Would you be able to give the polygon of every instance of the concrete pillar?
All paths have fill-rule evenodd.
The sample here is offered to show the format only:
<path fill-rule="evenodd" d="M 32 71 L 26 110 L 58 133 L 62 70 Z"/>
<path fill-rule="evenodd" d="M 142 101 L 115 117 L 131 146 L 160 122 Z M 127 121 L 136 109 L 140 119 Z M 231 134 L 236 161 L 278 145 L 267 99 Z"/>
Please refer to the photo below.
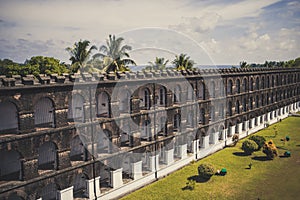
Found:
<path fill-rule="evenodd" d="M 58 192 L 58 200 L 73 200 L 73 186 L 70 187 L 59 191 Z"/>
<path fill-rule="evenodd" d="M 267 123 L 268 121 L 269 123 L 270 119 L 271 112 L 268 112 L 267 115 Z"/>
<path fill-rule="evenodd" d="M 178 154 L 179 152 L 179 156 L 182 160 L 183 159 L 187 157 L 187 144 L 182 144 L 184 145 L 179 145 L 178 150 L 179 150 Z"/>
<path fill-rule="evenodd" d="M 212 142 L 215 144 L 218 142 L 219 138 L 219 132 L 217 132 L 213 133 L 214 140 L 213 138 L 214 141 Z"/>
<path fill-rule="evenodd" d="M 159 155 L 155 155 L 153 156 L 149 156 L 149 169 L 151 172 L 155 172 L 155 171 L 159 170 Z"/>
<path fill-rule="evenodd" d="M 237 124 L 237 128 L 236 126 L 237 130 L 237 133 L 242 133 L 242 123 Z"/>
<path fill-rule="evenodd" d="M 245 131 L 248 131 L 249 129 L 249 120 L 246 120 L 245 123 Z"/>
<path fill-rule="evenodd" d="M 88 194 L 86 194 L 89 198 L 90 199 L 94 199 L 96 198 L 94 194 L 94 179 L 89 179 L 91 180 L 86 180 L 87 185 L 87 189 L 86 193 Z M 96 194 L 98 198 L 100 195 L 100 177 L 96 177 L 95 180 L 95 182 Z"/>
<path fill-rule="evenodd" d="M 110 173 L 111 177 L 111 187 L 116 188 L 117 188 L 123 185 L 122 174 L 122 170 L 124 169 L 120 168 L 110 172 L 111 174 Z"/>
<path fill-rule="evenodd" d="M 202 136 L 203 141 L 202 146 L 204 148 L 208 148 L 209 146 L 209 135 L 205 136 Z"/>
<path fill-rule="evenodd" d="M 199 139 L 195 140 L 193 142 L 193 149 L 192 150 L 194 154 L 198 152 L 199 150 L 199 143 L 200 143 Z"/>
<path fill-rule="evenodd" d="M 230 134 L 229 132 L 230 136 L 233 136 L 235 132 L 235 127 L 236 129 L 235 124 L 234 126 L 230 126 Z"/>
<path fill-rule="evenodd" d="M 141 178 L 143 176 L 142 173 L 142 161 L 139 161 L 131 164 L 132 172 L 132 176 L 134 180 Z"/>
<path fill-rule="evenodd" d="M 262 116 L 258 116 L 257 119 L 257 125 L 261 124 L 260 123 L 260 120 Z"/>
<path fill-rule="evenodd" d="M 168 165 L 173 163 L 174 161 L 174 149 L 169 149 L 171 150 L 165 150 L 165 164 Z"/>
<path fill-rule="evenodd" d="M 226 130 L 225 129 L 221 131 L 221 139 L 224 140 L 225 140 Z"/>
<path fill-rule="evenodd" d="M 255 119 L 253 117 L 251 120 L 250 118 L 250 123 L 252 128 L 256 127 L 255 126 Z"/>

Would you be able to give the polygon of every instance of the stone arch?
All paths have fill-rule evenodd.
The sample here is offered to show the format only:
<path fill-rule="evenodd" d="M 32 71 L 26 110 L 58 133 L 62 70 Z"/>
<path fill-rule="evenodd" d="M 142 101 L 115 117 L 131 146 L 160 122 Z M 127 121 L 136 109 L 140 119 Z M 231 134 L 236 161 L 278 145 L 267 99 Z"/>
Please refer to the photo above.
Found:
<path fill-rule="evenodd" d="M 23 190 L 15 189 L 13 192 L 8 195 L 7 200 L 26 200 L 28 199 L 28 195 Z"/>
<path fill-rule="evenodd" d="M 110 97 L 108 93 L 104 91 L 100 92 L 97 96 L 97 117 L 110 117 Z"/>
<path fill-rule="evenodd" d="M 240 80 L 238 77 L 236 80 L 236 91 L 237 93 L 241 93 L 241 85 L 240 87 L 241 83 L 240 85 Z"/>
<path fill-rule="evenodd" d="M 97 147 L 98 153 L 111 153 L 112 149 L 112 135 L 111 131 L 107 130 L 109 129 L 103 129 L 105 130 L 100 129 L 98 136 L 98 140 Z"/>
<path fill-rule="evenodd" d="M 204 124 L 205 124 L 206 120 L 205 113 L 205 111 L 206 113 L 205 108 L 199 108 L 199 123 Z"/>
<path fill-rule="evenodd" d="M 19 127 L 19 121 L 18 110 L 17 106 L 13 103 L 9 101 L 4 101 L 6 102 L 0 102 L 0 113 L 3 113 L 1 114 L 0 115 L 0 133 L 15 133 L 18 131 Z"/>
<path fill-rule="evenodd" d="M 202 81 L 200 81 L 198 91 L 198 98 L 201 100 L 205 100 L 206 98 L 205 92 L 206 88 L 205 83 Z"/>
<path fill-rule="evenodd" d="M 166 106 L 167 104 L 167 89 L 163 86 L 161 85 L 159 89 L 158 102 L 159 105 L 162 106 Z"/>
<path fill-rule="evenodd" d="M 181 129 L 181 117 L 180 113 L 176 113 L 174 116 L 173 123 L 173 130 L 179 132 Z"/>
<path fill-rule="evenodd" d="M 151 138 L 152 132 L 151 134 L 152 130 L 150 129 L 152 129 L 151 125 L 152 125 L 151 121 L 148 119 L 147 119 L 142 122 L 141 137 L 143 139 L 148 140 Z"/>
<path fill-rule="evenodd" d="M 259 90 L 260 88 L 259 81 L 260 83 L 260 81 L 259 77 L 256 77 L 256 81 L 255 86 L 256 90 Z"/>
<path fill-rule="evenodd" d="M 76 198 L 87 198 L 87 181 L 89 178 L 87 174 L 83 173 L 78 173 L 80 174 L 76 174 L 73 179 L 73 197 Z"/>
<path fill-rule="evenodd" d="M 231 79 L 229 79 L 227 85 L 227 93 L 228 95 L 232 95 L 233 93 L 233 80 Z"/>
<path fill-rule="evenodd" d="M 48 97 L 42 97 L 35 103 L 34 108 L 34 114 L 35 126 L 38 127 L 55 127 L 55 110 L 54 103 L 52 99 Z"/>
<path fill-rule="evenodd" d="M 174 92 L 173 97 L 174 103 L 180 103 L 182 100 L 181 93 L 181 89 L 180 85 L 177 84 L 174 89 Z"/>
<path fill-rule="evenodd" d="M 21 159 L 22 157 L 20 153 L 18 151 L 14 150 L 0 150 L 0 161 L 1 159 L 0 166 L 0 180 L 2 181 L 6 181 L 21 180 L 23 179 L 22 168 L 22 163 Z"/>
<path fill-rule="evenodd" d="M 250 86 L 249 90 L 252 91 L 254 90 L 254 81 L 252 77 L 250 79 L 249 88 Z"/>
<path fill-rule="evenodd" d="M 56 170 L 58 167 L 58 158 L 57 145 L 53 142 L 49 141 L 44 143 L 39 147 L 38 152 L 38 169 L 41 170 Z"/>
<path fill-rule="evenodd" d="M 119 105 L 119 109 L 120 113 L 130 113 L 131 111 L 131 92 L 127 89 L 119 91 L 119 100 L 120 98 Z"/>
<path fill-rule="evenodd" d="M 215 81 L 211 81 L 210 84 L 210 91 L 209 89 L 210 94 L 210 98 L 215 98 L 216 96 L 216 86 Z"/>
<path fill-rule="evenodd" d="M 77 136 L 73 137 L 70 143 L 71 150 L 70 151 L 70 160 L 73 161 L 86 161 L 87 159 L 87 152 L 79 136 L 80 135 L 75 135 Z"/>
<path fill-rule="evenodd" d="M 139 89 L 139 95 L 140 105 L 140 109 L 149 110 L 151 106 L 151 102 L 150 95 L 151 97 L 150 89 L 146 87 L 143 87 Z"/>
<path fill-rule="evenodd" d="M 236 102 L 236 104 L 235 109 L 237 114 L 240 114 L 240 103 L 238 99 Z"/>
<path fill-rule="evenodd" d="M 43 188 L 42 187 L 38 193 L 38 197 L 41 197 L 42 199 L 43 200 L 56 200 L 57 198 L 57 192 L 59 189 L 58 185 L 54 183 L 48 183 L 50 184 L 46 184 Z"/>
<path fill-rule="evenodd" d="M 248 88 L 247 82 L 247 78 L 244 78 L 242 84 L 242 89 L 243 87 L 242 91 L 244 92 L 247 92 Z"/>
<path fill-rule="evenodd" d="M 73 121 L 80 122 L 84 122 L 85 118 L 84 101 L 85 103 L 84 97 L 82 95 L 78 94 L 74 94 L 73 96 L 72 94 L 72 98 L 69 102 L 68 109 L 68 119 L 75 120 Z"/>

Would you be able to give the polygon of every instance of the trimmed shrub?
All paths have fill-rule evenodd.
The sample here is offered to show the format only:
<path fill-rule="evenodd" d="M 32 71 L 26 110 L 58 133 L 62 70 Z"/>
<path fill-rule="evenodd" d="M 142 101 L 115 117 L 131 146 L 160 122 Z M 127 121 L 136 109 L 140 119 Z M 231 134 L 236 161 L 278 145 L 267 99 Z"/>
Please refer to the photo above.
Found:
<path fill-rule="evenodd" d="M 252 140 L 245 140 L 242 145 L 242 149 L 246 154 L 251 155 L 254 151 L 258 149 L 258 145 Z"/>
<path fill-rule="evenodd" d="M 202 164 L 198 166 L 198 171 L 199 177 L 206 179 L 210 179 L 210 177 L 214 175 L 215 171 L 213 166 L 210 164 Z"/>
<path fill-rule="evenodd" d="M 265 153 L 268 159 L 273 159 L 278 156 L 278 151 L 273 141 L 271 140 L 267 141 L 269 142 L 265 142 L 264 146 L 263 144 L 263 148 L 262 152 Z"/>
<path fill-rule="evenodd" d="M 249 137 L 249 140 L 253 140 L 258 146 L 258 149 L 255 150 L 260 150 L 263 146 L 266 141 L 266 139 L 262 136 L 257 135 L 253 135 Z"/>
<path fill-rule="evenodd" d="M 239 134 L 234 134 L 232 138 L 233 144 L 233 146 L 237 146 L 236 145 L 239 139 Z"/>

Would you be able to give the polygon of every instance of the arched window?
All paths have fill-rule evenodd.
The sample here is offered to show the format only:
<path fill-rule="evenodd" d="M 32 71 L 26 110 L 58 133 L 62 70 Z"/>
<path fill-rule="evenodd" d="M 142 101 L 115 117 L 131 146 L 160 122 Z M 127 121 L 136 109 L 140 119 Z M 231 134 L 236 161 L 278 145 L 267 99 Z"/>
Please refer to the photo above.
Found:
<path fill-rule="evenodd" d="M 97 117 L 110 117 L 110 102 L 108 94 L 105 92 L 100 92 L 102 93 L 98 94 L 97 101 Z"/>
<path fill-rule="evenodd" d="M 256 95 L 256 102 L 254 103 L 257 105 L 255 105 L 257 109 L 259 106 L 259 97 L 260 96 Z"/>
<path fill-rule="evenodd" d="M 191 111 L 187 112 L 187 127 L 193 127 L 194 125 L 194 111 L 193 110 L 189 110 Z"/>
<path fill-rule="evenodd" d="M 227 89 L 227 93 L 228 95 L 232 95 L 233 93 L 233 82 L 234 81 L 230 80 L 229 79 Z"/>
<path fill-rule="evenodd" d="M 205 117 L 205 109 L 203 108 L 201 108 L 199 114 L 199 123 L 204 124 L 205 124 L 205 120 L 206 122 Z"/>
<path fill-rule="evenodd" d="M 247 110 L 246 102 L 246 98 L 244 98 L 243 101 L 243 112 L 246 112 Z"/>
<path fill-rule="evenodd" d="M 159 135 L 166 135 L 167 133 L 167 118 L 164 116 L 161 117 L 159 123 L 160 121 L 159 125 L 158 132 Z"/>
<path fill-rule="evenodd" d="M 148 88 L 144 88 L 139 91 L 140 104 L 140 108 L 145 110 L 149 110 L 150 108 L 150 92 Z"/>
<path fill-rule="evenodd" d="M 13 103 L 9 102 L 1 102 L 0 105 L 0 133 L 15 133 L 18 129 L 18 114 L 16 106 Z"/>
<path fill-rule="evenodd" d="M 55 170 L 58 168 L 58 164 L 57 160 L 58 160 L 57 148 L 54 142 L 46 142 L 40 146 L 38 152 L 38 169 L 43 170 Z"/>
<path fill-rule="evenodd" d="M 120 92 L 119 95 L 120 101 L 119 105 L 119 109 L 120 113 L 130 113 L 130 100 L 131 96 L 129 91 L 127 90 Z"/>
<path fill-rule="evenodd" d="M 250 97 L 249 104 L 249 109 L 252 110 L 253 108 L 253 97 Z"/>
<path fill-rule="evenodd" d="M 240 112 L 240 105 L 239 101 L 236 101 L 236 113 L 239 114 Z"/>
<path fill-rule="evenodd" d="M 165 87 L 161 86 L 159 90 L 159 105 L 164 106 L 166 105 L 166 91 Z"/>
<path fill-rule="evenodd" d="M 181 125 L 181 117 L 179 113 L 178 113 L 174 115 L 174 124 L 173 122 L 174 131 L 180 131 Z"/>
<path fill-rule="evenodd" d="M 202 82 L 200 82 L 199 85 L 198 94 L 198 98 L 201 100 L 205 100 L 205 84 Z"/>
<path fill-rule="evenodd" d="M 121 146 L 132 146 L 133 141 L 132 143 L 131 139 L 132 141 L 131 135 L 130 122 L 126 120 L 122 120 L 120 124 L 121 140 Z"/>
<path fill-rule="evenodd" d="M 85 148 L 79 136 L 77 135 L 71 140 L 70 145 L 71 148 L 70 153 L 70 160 L 75 161 L 85 161 L 87 157 L 86 149 Z"/>
<path fill-rule="evenodd" d="M 84 122 L 84 98 L 80 95 L 77 94 L 73 95 L 71 100 L 69 101 L 68 112 L 68 119 L 72 119 L 72 120 L 80 122 Z"/>
<path fill-rule="evenodd" d="M 210 121 L 214 121 L 215 119 L 215 107 L 212 105 L 210 108 Z"/>
<path fill-rule="evenodd" d="M 263 107 L 265 102 L 264 101 L 265 97 L 264 99 L 264 94 L 262 94 L 261 97 L 261 104 Z"/>
<path fill-rule="evenodd" d="M 243 92 L 247 92 L 247 79 L 245 78 L 244 77 L 242 85 L 243 89 Z"/>
<path fill-rule="evenodd" d="M 178 103 L 181 102 L 181 90 L 179 85 L 176 85 L 174 89 L 174 103 Z"/>
<path fill-rule="evenodd" d="M 237 93 L 240 93 L 241 92 L 240 87 L 240 80 L 238 78 L 236 81 L 236 85 Z"/>
<path fill-rule="evenodd" d="M 0 166 L 0 179 L 1 181 L 5 181 L 22 180 L 22 166 L 20 154 L 16 151 L 15 150 L 11 150 L 5 151 L 6 150 L 1 150 L 0 153 L 0 161 L 1 159 Z"/>
<path fill-rule="evenodd" d="M 222 102 L 219 107 L 219 117 L 223 119 L 224 117 L 224 105 Z"/>
<path fill-rule="evenodd" d="M 194 91 L 192 85 L 193 84 L 187 86 L 187 99 L 188 101 L 192 101 L 194 98 Z"/>
<path fill-rule="evenodd" d="M 267 93 L 266 101 L 266 105 L 270 104 L 269 103 L 269 94 Z"/>
<path fill-rule="evenodd" d="M 257 76 L 256 81 L 256 90 L 259 90 L 259 78 Z"/>
<path fill-rule="evenodd" d="M 43 199 L 41 200 L 56 200 L 57 198 L 57 193 L 58 189 L 55 183 L 52 183 L 48 184 L 44 187 L 42 189 L 39 196 Z"/>
<path fill-rule="evenodd" d="M 81 174 L 77 174 L 74 178 L 73 183 L 73 197 L 76 198 L 87 198 L 86 193 L 87 195 L 87 184 L 88 176 L 86 174 L 80 173 Z"/>
<path fill-rule="evenodd" d="M 232 116 L 232 103 L 230 100 L 228 103 L 228 115 L 231 116 Z"/>
<path fill-rule="evenodd" d="M 98 135 L 98 141 L 97 145 L 98 153 L 111 153 L 112 149 L 112 135 L 110 131 L 106 129 L 102 130 L 101 129 Z"/>
<path fill-rule="evenodd" d="M 272 87 L 276 86 L 275 85 L 275 79 L 273 75 L 272 77 Z"/>
<path fill-rule="evenodd" d="M 216 96 L 216 91 L 215 82 L 213 81 L 211 81 L 210 93 L 210 97 L 213 98 L 217 97 Z"/>
<path fill-rule="evenodd" d="M 250 80 L 250 91 L 254 91 L 253 90 L 254 86 L 253 88 L 254 82 L 252 77 Z"/>
<path fill-rule="evenodd" d="M 269 88 L 270 88 L 270 80 L 269 76 L 267 76 L 266 87 Z"/>
<path fill-rule="evenodd" d="M 55 127 L 54 116 L 54 106 L 52 100 L 51 100 L 48 98 L 42 98 L 38 100 L 34 107 L 34 112 L 35 126 L 38 127 Z"/>
<path fill-rule="evenodd" d="M 265 89 L 265 77 L 263 75 L 261 82 L 261 88 L 264 89 Z"/>
<path fill-rule="evenodd" d="M 151 142 L 152 138 L 151 135 L 152 137 L 151 129 L 151 124 L 150 120 L 145 120 L 144 122 L 143 120 L 142 127 L 142 136 L 141 134 L 142 139 L 150 140 Z"/>

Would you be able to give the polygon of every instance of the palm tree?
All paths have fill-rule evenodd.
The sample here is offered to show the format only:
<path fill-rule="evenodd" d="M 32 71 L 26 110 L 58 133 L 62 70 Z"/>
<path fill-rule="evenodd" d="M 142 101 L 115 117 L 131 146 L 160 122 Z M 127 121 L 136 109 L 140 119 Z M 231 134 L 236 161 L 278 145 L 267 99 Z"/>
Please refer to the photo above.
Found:
<path fill-rule="evenodd" d="M 192 60 L 191 60 L 189 56 L 186 56 L 186 54 L 181 54 L 179 55 L 180 56 L 176 55 L 175 58 L 172 62 L 172 64 L 174 64 L 176 69 L 179 70 L 189 70 L 187 69 L 191 70 L 193 69 L 193 65 L 196 63 Z"/>
<path fill-rule="evenodd" d="M 69 60 L 72 61 L 72 67 L 71 65 L 72 71 L 76 73 L 79 69 L 81 73 L 85 71 L 89 71 L 92 70 L 88 67 L 87 63 L 90 57 L 92 50 L 97 50 L 97 47 L 93 45 L 88 50 L 87 48 L 89 47 L 90 43 L 88 40 L 83 40 L 85 41 L 80 40 L 79 42 L 75 42 L 73 47 L 68 47 L 67 46 L 66 51 L 68 51 L 70 55 L 71 56 Z"/>
<path fill-rule="evenodd" d="M 127 71 L 131 70 L 125 65 L 131 64 L 136 65 L 136 63 L 132 60 L 127 52 L 131 50 L 132 48 L 131 46 L 127 45 L 122 46 L 122 41 L 123 43 L 124 38 L 120 37 L 116 38 L 115 35 L 109 35 L 109 37 L 106 41 L 106 45 L 102 45 L 99 49 L 100 53 L 94 54 L 94 58 L 100 57 L 98 58 L 103 59 L 104 69 L 104 71 L 108 72 L 113 71 L 113 72 L 120 71 Z"/>
<path fill-rule="evenodd" d="M 165 60 L 165 58 L 162 58 L 156 57 L 154 62 L 149 62 L 150 66 L 148 66 L 144 69 L 149 70 L 162 70 L 166 69 L 166 66 L 169 61 L 170 60 Z"/>

